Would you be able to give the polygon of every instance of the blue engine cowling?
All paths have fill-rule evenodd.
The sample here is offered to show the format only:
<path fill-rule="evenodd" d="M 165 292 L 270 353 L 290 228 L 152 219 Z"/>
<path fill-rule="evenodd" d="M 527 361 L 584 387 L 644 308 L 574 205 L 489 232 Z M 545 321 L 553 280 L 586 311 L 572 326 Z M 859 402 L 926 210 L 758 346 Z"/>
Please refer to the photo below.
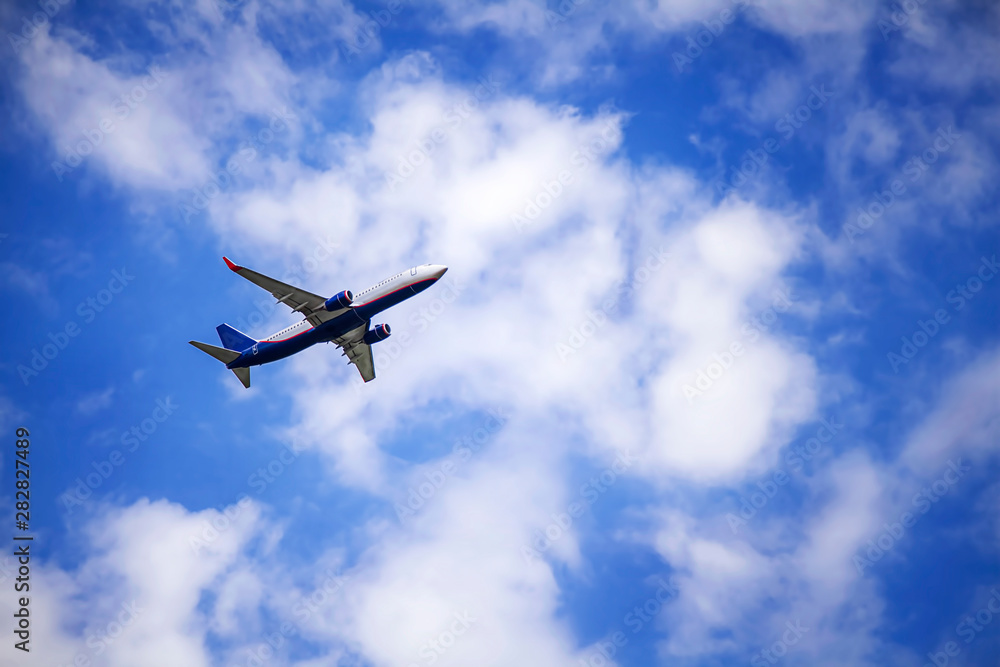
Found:
<path fill-rule="evenodd" d="M 386 324 L 378 324 L 366 333 L 364 337 L 364 342 L 369 345 L 387 339 L 391 334 L 390 326 Z"/>
<path fill-rule="evenodd" d="M 324 304 L 324 308 L 328 311 L 334 311 L 349 307 L 353 301 L 353 293 L 349 290 L 345 290 L 329 298 Z"/>

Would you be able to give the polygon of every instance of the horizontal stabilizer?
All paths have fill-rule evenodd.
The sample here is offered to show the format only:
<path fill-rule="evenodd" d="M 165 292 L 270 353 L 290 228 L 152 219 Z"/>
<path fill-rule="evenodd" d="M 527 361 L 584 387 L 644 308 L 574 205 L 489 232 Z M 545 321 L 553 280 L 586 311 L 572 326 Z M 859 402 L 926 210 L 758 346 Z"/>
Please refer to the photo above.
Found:
<path fill-rule="evenodd" d="M 245 388 L 250 388 L 250 368 L 234 368 L 236 369 L 231 369 L 241 382 Z"/>
<path fill-rule="evenodd" d="M 189 341 L 190 344 L 226 364 L 231 362 L 240 357 L 240 353 L 235 351 L 210 345 L 196 341 Z"/>
<path fill-rule="evenodd" d="M 218 326 L 217 329 L 221 342 L 226 349 L 242 352 L 248 349 L 258 342 L 258 341 L 250 337 L 229 325 L 224 323 Z"/>

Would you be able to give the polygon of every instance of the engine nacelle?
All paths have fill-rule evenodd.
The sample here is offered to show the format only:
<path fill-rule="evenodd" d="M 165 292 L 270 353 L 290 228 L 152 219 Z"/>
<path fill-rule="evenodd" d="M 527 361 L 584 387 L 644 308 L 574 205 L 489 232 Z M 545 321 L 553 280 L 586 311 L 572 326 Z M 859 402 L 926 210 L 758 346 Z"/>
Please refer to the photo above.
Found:
<path fill-rule="evenodd" d="M 364 337 L 364 343 L 371 345 L 375 343 L 386 339 L 392 334 L 389 325 L 385 324 L 378 324 L 366 333 Z"/>
<path fill-rule="evenodd" d="M 329 298 L 324 304 L 324 308 L 328 311 L 335 311 L 349 307 L 353 301 L 353 293 L 349 290 L 345 290 Z"/>

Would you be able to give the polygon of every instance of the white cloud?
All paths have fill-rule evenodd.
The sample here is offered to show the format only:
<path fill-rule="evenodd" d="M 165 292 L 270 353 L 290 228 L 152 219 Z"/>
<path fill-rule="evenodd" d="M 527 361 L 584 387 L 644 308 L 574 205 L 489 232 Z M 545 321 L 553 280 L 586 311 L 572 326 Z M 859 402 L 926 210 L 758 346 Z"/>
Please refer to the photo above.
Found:
<path fill-rule="evenodd" d="M 994 6 L 983 5 L 977 9 L 984 13 L 979 21 L 957 21 L 956 12 L 962 10 L 959 3 L 950 2 L 939 5 L 929 4 L 924 6 L 921 11 L 911 15 L 911 19 L 900 32 L 891 33 L 887 40 L 898 40 L 898 57 L 888 67 L 893 74 L 963 96 L 983 86 L 994 84 L 999 74 L 993 64 L 1000 55 L 1000 47 L 996 42 L 995 28 L 998 9 Z"/>
<path fill-rule="evenodd" d="M 335 79 L 320 75 L 305 87 L 283 58 L 277 44 L 288 53 L 304 47 L 304 30 L 297 41 L 277 26 L 313 26 L 318 17 L 334 27 L 323 34 L 325 39 L 351 40 L 362 19 L 351 6 L 339 1 L 276 6 L 250 1 L 228 10 L 225 3 L 178 1 L 161 8 L 162 12 L 123 9 L 123 16 L 134 16 L 171 54 L 170 59 L 148 59 L 140 68 L 124 54 L 116 53 L 100 58 L 92 55 L 88 37 L 63 27 L 53 34 L 47 25 L 17 51 L 20 68 L 15 77 L 23 99 L 50 140 L 54 176 L 61 181 L 78 178 L 88 168 L 97 168 L 116 184 L 168 193 L 204 185 L 231 142 L 246 140 L 243 123 L 281 113 L 294 97 L 318 103 L 337 90 Z M 265 39 L 262 20 L 272 41 Z"/>
<path fill-rule="evenodd" d="M 782 327 L 814 309 L 786 275 L 811 252 L 815 229 L 809 209 L 774 208 L 733 198 L 719 203 L 689 173 L 659 165 L 635 166 L 618 153 L 628 115 L 610 108 L 591 116 L 496 89 L 447 84 L 431 56 L 417 52 L 387 62 L 359 86 L 358 105 L 370 127 L 361 135 L 337 135 L 308 147 L 309 161 L 292 151 L 261 157 L 245 169 L 246 186 L 232 187 L 208 203 L 208 223 L 217 236 L 240 243 L 244 262 L 261 270 L 312 253 L 314 240 L 335 237 L 339 244 L 302 287 L 327 292 L 363 287 L 402 267 L 428 261 L 447 263 L 456 298 L 445 302 L 442 284 L 385 314 L 395 336 L 376 348 L 379 380 L 357 390 L 353 370 L 330 348 L 313 349 L 282 364 L 270 390 L 286 385 L 294 402 L 289 435 L 321 454 L 333 482 L 366 490 L 385 508 L 423 470 L 384 451 L 386 440 L 421 424 L 423 407 L 443 404 L 460 416 L 500 405 L 514 414 L 504 431 L 440 489 L 416 517 L 400 526 L 379 515 L 356 527 L 350 587 L 301 626 L 329 657 L 348 652 L 374 664 L 409 664 L 467 613 L 470 625 L 438 658 L 438 664 L 574 664 L 580 652 L 563 616 L 553 566 L 584 570 L 579 523 L 555 540 L 542 561 L 525 562 L 522 551 L 574 498 L 567 461 L 571 451 L 597 469 L 628 448 L 640 457 L 625 482 L 663 489 L 679 482 L 697 490 L 731 483 L 770 465 L 797 427 L 815 415 L 821 375 L 803 342 L 782 333 Z M 864 664 L 882 603 L 849 563 L 895 492 L 895 479 L 861 453 L 837 457 L 804 491 L 811 510 L 777 539 L 746 542 L 727 534 L 726 524 L 659 502 L 651 544 L 680 575 L 682 594 L 667 612 L 670 654 L 747 653 L 799 617 L 811 630 L 798 650 L 814 664 Z M 218 512 L 191 513 L 171 503 L 142 501 L 100 516 L 88 534 L 90 549 L 78 571 L 46 570 L 64 593 L 42 592 L 39 614 L 84 631 L 71 634 L 43 626 L 57 638 L 45 659 L 69 661 L 85 637 L 132 595 L 150 610 L 107 653 L 108 664 L 210 664 L 209 633 L 241 647 L 262 632 L 257 607 L 288 615 L 280 567 L 262 579 L 253 541 L 263 525 L 257 507 L 196 555 L 188 539 Z M 210 55 L 180 62 L 93 157 L 113 184 L 175 192 L 201 183 L 231 136 L 229 123 L 297 97 L 307 103 L 294 108 L 310 124 L 315 101 L 303 87 L 336 88 L 332 76 L 294 71 L 258 33 L 253 2 L 239 11 L 240 20 L 215 45 L 216 8 L 202 2 L 197 19 L 151 25 L 163 41 L 200 43 Z M 22 56 L 22 92 L 57 147 L 75 140 L 108 98 L 136 84 L 136 75 L 82 54 L 70 36 L 42 33 Z M 979 391 L 983 400 L 948 403 L 923 426 L 904 456 L 915 467 L 936 456 L 957 432 L 984 451 L 993 432 L 989 387 L 996 370 L 963 376 L 958 394 Z M 832 3 L 808 6 L 776 1 L 758 3 L 752 19 L 794 38 L 860 31 L 872 9 L 834 13 Z M 448 5 L 459 30 L 495 23 L 506 34 L 551 35 L 536 3 Z M 584 6 L 575 18 L 596 29 L 560 53 L 542 78 L 562 81 L 586 71 L 579 56 L 601 46 L 602 13 Z M 680 30 L 721 10 L 720 3 L 633 7 L 661 30 Z M 898 146 L 883 118 L 859 117 L 852 136 L 881 136 L 861 152 L 865 161 L 884 163 Z M 795 87 L 776 75 L 755 100 L 756 117 Z M 212 89 L 219 115 L 185 100 Z M 776 290 L 791 291 L 790 305 L 777 309 Z M 769 597 L 780 597 L 779 609 L 758 613 Z M 692 396 L 702 370 L 711 382 Z"/>
<path fill-rule="evenodd" d="M 593 118 L 494 91 L 466 108 L 472 89 L 444 84 L 426 56 L 413 55 L 373 76 L 363 94 L 371 106 L 371 134 L 341 141 L 328 169 L 309 167 L 292 158 L 260 161 L 261 188 L 227 193 L 212 202 L 210 221 L 221 236 L 238 231 L 254 268 L 310 251 L 310 240 L 333 234 L 340 244 L 304 286 L 313 290 L 358 289 L 403 266 L 429 261 L 447 263 L 459 295 L 430 320 L 420 313 L 440 298 L 441 284 L 385 314 L 395 336 L 375 349 L 379 380 L 356 390 L 354 371 L 329 349 L 310 350 L 283 365 L 296 405 L 291 437 L 323 453 L 340 484 L 358 486 L 394 502 L 411 477 L 381 450 L 383 440 L 419 419 L 422 406 L 446 401 L 463 411 L 503 406 L 515 414 L 506 430 L 469 469 L 448 483 L 417 518 L 399 527 L 369 522 L 371 545 L 351 572 L 352 586 L 312 631 L 327 641 L 340 640 L 378 665 L 418 662 L 423 644 L 448 629 L 452 613 L 470 612 L 477 624 L 440 658 L 443 664 L 502 662 L 571 664 L 576 652 L 569 631 L 556 617 L 558 589 L 545 562 L 525 563 L 519 550 L 573 499 L 560 476 L 568 440 L 575 433 L 599 468 L 629 447 L 642 455 L 628 474 L 659 481 L 670 475 L 701 480 L 732 479 L 766 463 L 794 427 L 813 414 L 816 372 L 809 356 L 773 331 L 764 331 L 702 404 L 692 409 L 679 391 L 714 354 L 740 339 L 743 321 L 769 308 L 784 273 L 804 250 L 803 219 L 735 200 L 716 206 L 688 175 L 664 168 L 634 169 L 615 155 L 626 117 L 612 110 Z M 557 348 L 610 296 L 618 307 L 575 353 L 562 358 Z M 581 567 L 575 530 L 553 543 L 545 557 Z M 386 179 L 438 128 L 445 134 L 399 182 Z M 553 432 L 549 418 L 558 410 L 580 426 Z M 563 171 L 572 176 L 560 193 L 539 198 Z M 734 558 L 708 544 L 699 553 L 723 565 Z M 379 355 L 397 340 L 401 350 L 382 366 Z M 637 273 L 660 246 L 671 253 Z M 619 280 L 632 285 L 631 294 L 620 294 Z M 383 634 L 387 624 L 395 628 L 391 642 Z M 518 230 L 513 216 L 527 220 Z"/>
<path fill-rule="evenodd" d="M 9 397 L 4 394 L 0 394 L 0 428 L 4 428 L 9 432 L 16 428 L 25 426 L 21 422 L 27 415 L 24 411 L 15 404 Z"/>
<path fill-rule="evenodd" d="M 870 108 L 860 110 L 849 119 L 843 133 L 827 143 L 827 158 L 833 168 L 838 170 L 836 176 L 838 181 L 846 184 L 851 181 L 850 173 L 852 168 L 857 169 L 858 165 L 862 161 L 875 166 L 883 166 L 894 160 L 901 146 L 901 139 L 899 129 L 884 109 Z"/>
<path fill-rule="evenodd" d="M 784 623 L 799 621 L 810 630 L 788 655 L 810 664 L 882 664 L 881 655 L 897 655 L 899 660 L 912 659 L 909 650 L 879 636 L 884 604 L 878 591 L 875 570 L 905 562 L 915 545 L 911 535 L 925 528 L 927 521 L 910 501 L 915 491 L 940 479 L 951 463 L 969 468 L 963 475 L 976 475 L 976 469 L 997 456 L 997 371 L 1000 358 L 995 350 L 973 361 L 947 382 L 926 418 L 914 427 L 898 457 L 880 465 L 858 450 L 850 450 L 824 462 L 802 485 L 806 496 L 795 511 L 784 514 L 768 503 L 735 536 L 721 515 L 692 516 L 676 509 L 654 508 L 654 530 L 640 539 L 648 539 L 675 572 L 681 595 L 664 613 L 671 638 L 663 644 L 666 652 L 679 656 L 734 653 L 744 660 L 781 637 Z M 917 524 L 894 536 L 886 553 L 860 568 L 854 557 L 868 558 L 870 542 L 880 538 L 887 524 L 899 523 L 904 510 L 917 515 Z M 982 531 L 972 534 L 981 548 L 992 554 L 996 548 L 993 517 L 986 517 Z M 995 489 L 986 489 L 981 500 L 995 496 Z M 793 493 L 785 485 L 775 493 Z"/>
<path fill-rule="evenodd" d="M 77 403 L 76 408 L 79 413 L 86 415 L 90 415 L 101 410 L 105 409 L 111 405 L 115 389 L 111 386 L 104 390 L 89 393 L 82 397 Z"/>
<path fill-rule="evenodd" d="M 315 630 L 327 637 L 336 636 L 377 665 L 424 664 L 431 653 L 440 656 L 434 664 L 459 665 L 494 663 L 568 665 L 575 664 L 572 636 L 567 626 L 555 618 L 559 603 L 559 590 L 548 565 L 542 560 L 525 561 L 521 547 L 533 544 L 532 528 L 542 528 L 551 521 L 547 512 L 566 511 L 562 485 L 556 482 L 558 454 L 532 455 L 524 451 L 532 445 L 519 429 L 500 434 L 496 447 L 467 464 L 468 468 L 449 480 L 404 527 L 381 526 L 372 547 L 363 554 L 345 591 L 345 603 L 329 613 Z M 575 539 L 570 534 L 561 538 L 549 555 L 573 551 Z M 457 633 L 453 645 L 439 653 L 430 642 L 441 637 L 441 645 L 450 645 L 449 630 Z M 472 621 L 467 630 L 456 624 L 456 615 Z"/>
<path fill-rule="evenodd" d="M 808 357 L 761 326 L 751 346 L 741 329 L 747 319 L 769 309 L 782 272 L 801 255 L 803 243 L 802 221 L 735 200 L 715 209 L 687 175 L 667 170 L 634 170 L 614 157 L 624 119 L 618 112 L 588 119 L 569 109 L 549 109 L 496 91 L 458 122 L 449 115 L 471 92 L 443 84 L 431 69 L 407 69 L 405 82 L 389 67 L 383 79 L 372 81 L 372 134 L 341 147 L 342 166 L 320 171 L 273 158 L 259 167 L 275 175 L 272 187 L 226 195 L 212 204 L 212 221 L 223 236 L 238 229 L 258 257 L 303 250 L 301 241 L 333 233 L 341 244 L 333 258 L 310 277 L 310 289 L 342 289 L 349 275 L 375 282 L 389 266 L 434 261 L 452 266 L 449 276 L 467 286 L 443 316 L 452 324 L 437 327 L 414 348 L 394 360 L 378 401 L 347 384 L 352 378 L 335 355 L 309 353 L 288 366 L 296 371 L 305 439 L 333 455 L 346 481 L 375 489 L 384 484 L 384 458 L 377 453 L 378 433 L 358 430 L 356 415 L 388 432 L 400 411 L 452 395 L 451 384 L 459 376 L 468 390 L 467 405 L 511 405 L 530 415 L 560 404 L 570 406 L 594 432 L 594 452 L 655 441 L 648 462 L 651 476 L 665 470 L 702 478 L 737 475 L 812 413 L 815 371 Z M 579 351 L 561 354 L 573 330 L 623 282 L 637 282 L 631 274 L 660 246 L 676 254 L 620 301 L 619 309 Z M 710 393 L 693 409 L 681 391 L 717 353 L 727 351 L 734 340 L 747 343 L 748 350 Z M 400 336 L 434 294 L 433 290 L 385 314 Z M 621 243 L 622 221 L 634 210 L 641 249 L 629 250 Z M 658 406 L 621 435 L 619 417 L 647 400 Z M 639 352 L 655 357 L 657 369 L 639 386 L 644 368 L 629 370 Z M 402 179 L 387 180 L 413 152 L 428 153 Z M 415 148 L 440 129 L 444 136 L 427 152 Z M 657 228 L 664 217 L 676 220 L 664 233 Z M 559 174 L 569 175 L 568 185 L 559 186 Z M 736 409 L 743 417 L 722 420 Z M 519 332 L 533 331 L 530 344 Z"/>
<path fill-rule="evenodd" d="M 873 30 L 872 21 L 875 7 L 863 0 L 852 0 L 847 4 L 830 0 L 806 3 L 789 0 L 708 0 L 634 0 L 628 3 L 567 1 L 555 5 L 533 0 L 478 0 L 471 2 L 456 0 L 438 0 L 446 16 L 441 28 L 468 33 L 485 28 L 495 30 L 511 42 L 513 53 L 536 69 L 541 84 L 562 84 L 585 77 L 611 78 L 614 72 L 614 66 L 599 63 L 598 56 L 609 52 L 618 38 L 654 44 L 664 36 L 681 34 L 694 39 L 699 31 L 707 32 L 709 48 L 716 39 L 723 39 L 735 20 L 741 19 L 797 42 L 835 38 L 843 43 L 826 53 L 831 65 L 836 51 L 840 67 L 856 58 L 858 49 L 854 43 L 863 38 L 865 30 Z"/>
<path fill-rule="evenodd" d="M 191 538 L 203 535 L 205 525 L 221 525 L 222 514 L 214 510 L 193 513 L 166 501 L 151 502 L 143 499 L 126 508 L 104 508 L 90 518 L 82 532 L 82 562 L 74 570 L 65 570 L 35 554 L 31 570 L 32 658 L 44 664 L 70 664 L 84 658 L 111 667 L 130 665 L 213 665 L 206 642 L 206 616 L 202 610 L 206 594 L 231 589 L 230 575 L 246 584 L 244 570 L 231 568 L 244 559 L 243 553 L 260 525 L 259 508 L 252 506 L 198 551 L 191 547 Z M 14 611 L 15 597 L 4 595 L 0 608 L 8 618 Z"/>
<path fill-rule="evenodd" d="M 43 123 L 51 138 L 55 160 L 62 165 L 53 171 L 53 176 L 63 179 L 85 162 L 99 165 L 115 180 L 130 185 L 171 189 L 193 184 L 206 175 L 208 167 L 204 154 L 210 143 L 198 136 L 175 105 L 180 85 L 168 70 L 155 70 L 156 77 L 147 72 L 127 73 L 114 71 L 108 63 L 97 62 L 77 50 L 66 40 L 51 36 L 47 29 L 41 31 L 20 54 L 22 65 L 20 87 L 26 103 Z"/>
<path fill-rule="evenodd" d="M 754 655 L 781 639 L 790 622 L 806 632 L 788 648 L 790 659 L 811 664 L 869 664 L 867 653 L 876 641 L 873 632 L 878 627 L 880 603 L 872 587 L 855 569 L 850 559 L 875 526 L 881 508 L 879 472 L 865 456 L 850 454 L 830 464 L 810 490 L 811 499 L 797 516 L 805 524 L 791 536 L 776 539 L 770 528 L 788 517 L 754 518 L 754 527 L 743 536 L 735 536 L 724 522 L 708 517 L 695 518 L 674 510 L 662 510 L 651 540 L 657 550 L 675 571 L 680 594 L 664 613 L 663 627 L 669 628 L 670 639 L 663 643 L 664 651 L 671 656 L 728 655 L 735 661 L 750 661 Z M 851 611 L 865 609 L 865 617 Z"/>
<path fill-rule="evenodd" d="M 28 296 L 40 305 L 43 311 L 51 313 L 57 311 L 58 303 L 52 295 L 49 280 L 49 275 L 44 272 L 36 271 L 12 262 L 1 262 L 0 269 L 5 277 L 5 281 L 10 288 L 14 288 L 20 294 Z"/>
<path fill-rule="evenodd" d="M 1000 440 L 1000 420 L 997 413 L 1000 400 L 1000 352 L 993 350 L 978 357 L 944 387 L 937 407 L 921 424 L 910 439 L 901 457 L 901 463 L 919 475 L 935 474 L 947 465 L 947 460 L 953 456 L 969 456 L 980 462 L 997 454 L 997 444 Z"/>

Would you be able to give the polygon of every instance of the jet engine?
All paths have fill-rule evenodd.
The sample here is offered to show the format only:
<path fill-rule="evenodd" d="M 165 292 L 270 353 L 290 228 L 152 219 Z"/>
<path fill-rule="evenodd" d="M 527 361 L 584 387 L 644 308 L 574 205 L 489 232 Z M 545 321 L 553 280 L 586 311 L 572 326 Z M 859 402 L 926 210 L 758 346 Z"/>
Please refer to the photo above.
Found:
<path fill-rule="evenodd" d="M 353 293 L 349 290 L 345 290 L 329 298 L 324 304 L 324 308 L 328 311 L 334 311 L 349 307 L 353 301 Z"/>
<path fill-rule="evenodd" d="M 389 325 L 385 324 L 378 324 L 366 333 L 364 337 L 364 343 L 371 345 L 375 343 L 386 339 L 392 334 Z"/>

